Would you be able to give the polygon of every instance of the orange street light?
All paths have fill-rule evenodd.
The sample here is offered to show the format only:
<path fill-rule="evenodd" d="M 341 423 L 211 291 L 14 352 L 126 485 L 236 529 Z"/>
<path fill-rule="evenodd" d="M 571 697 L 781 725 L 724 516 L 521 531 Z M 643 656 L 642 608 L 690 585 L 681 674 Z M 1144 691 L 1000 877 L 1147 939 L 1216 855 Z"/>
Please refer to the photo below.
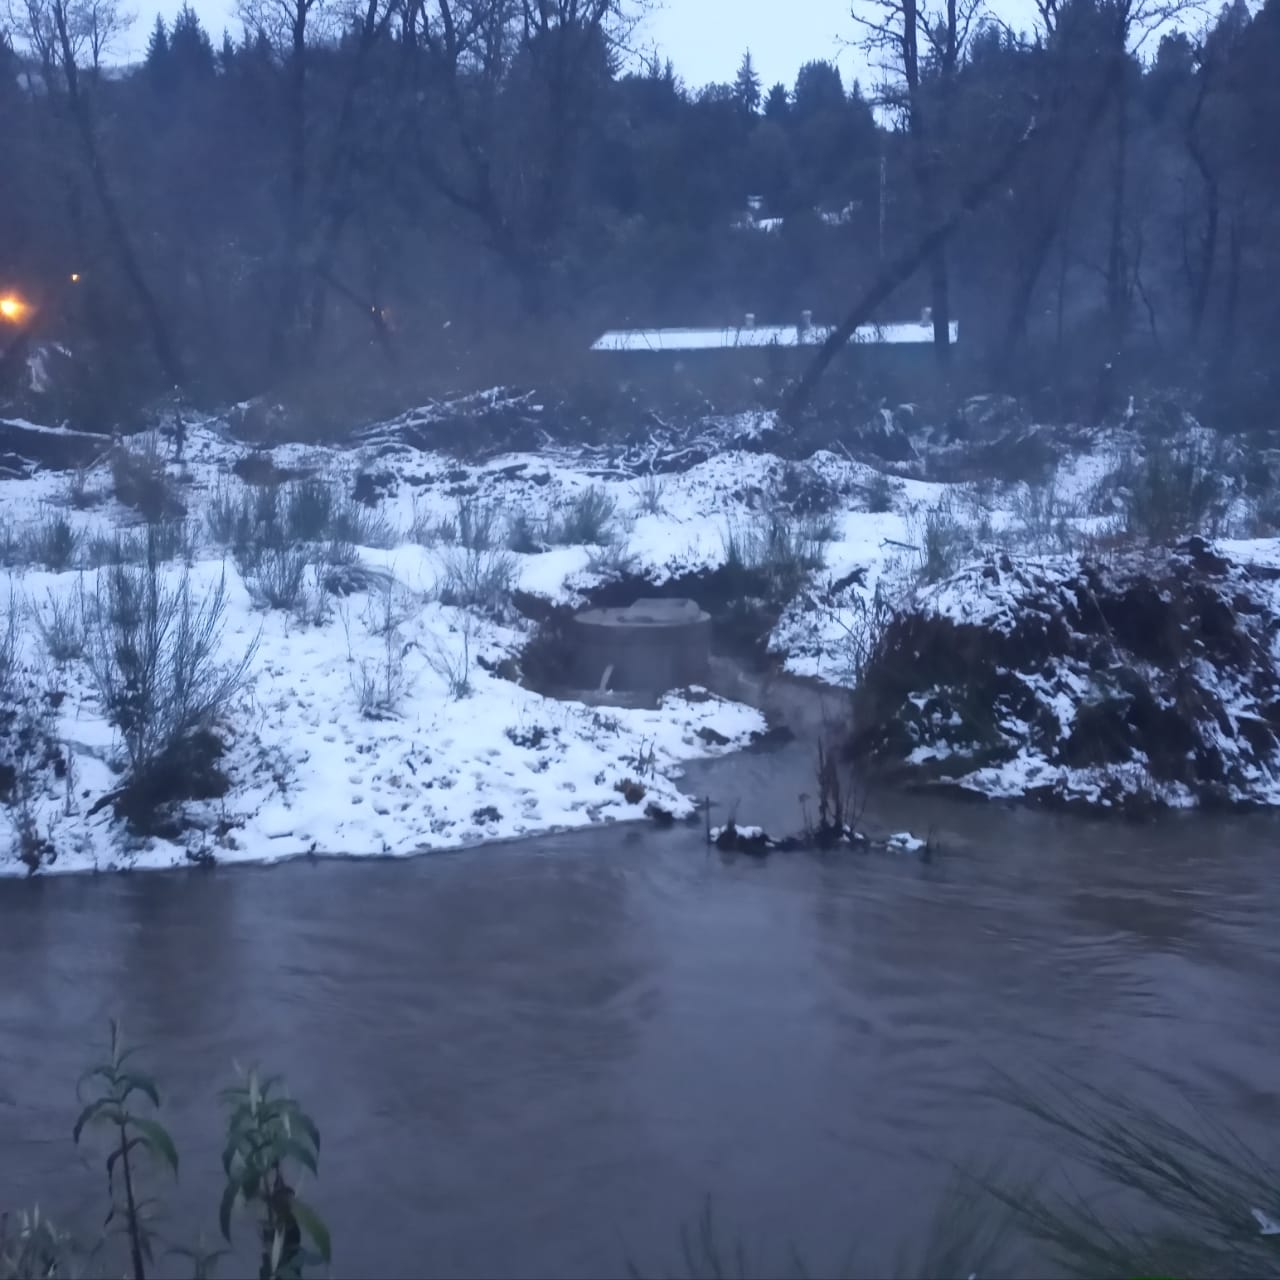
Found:
<path fill-rule="evenodd" d="M 15 294 L 7 294 L 0 297 L 0 320 L 16 324 L 22 322 L 30 310 L 29 305 Z"/>

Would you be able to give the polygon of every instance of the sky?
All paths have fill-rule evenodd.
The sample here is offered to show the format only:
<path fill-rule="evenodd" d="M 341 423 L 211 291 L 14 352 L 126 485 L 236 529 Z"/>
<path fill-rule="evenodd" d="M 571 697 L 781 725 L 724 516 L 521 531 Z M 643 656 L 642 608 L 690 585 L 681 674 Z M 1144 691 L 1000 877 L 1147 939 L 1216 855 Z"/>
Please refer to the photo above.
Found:
<path fill-rule="evenodd" d="M 849 17 L 849 0 L 657 0 L 633 41 L 644 50 L 656 45 L 661 55 L 673 59 L 677 72 L 690 86 L 733 79 L 744 52 L 748 49 L 766 88 L 778 80 L 792 87 L 801 64 L 817 57 L 837 61 L 849 84 L 862 66 L 861 56 L 841 42 L 849 42 L 854 29 Z M 122 53 L 131 60 L 142 55 L 157 12 L 170 19 L 182 0 L 141 0 L 130 7 L 138 14 Z M 216 44 L 224 27 L 238 35 L 239 23 L 234 19 L 235 0 L 191 0 Z"/>

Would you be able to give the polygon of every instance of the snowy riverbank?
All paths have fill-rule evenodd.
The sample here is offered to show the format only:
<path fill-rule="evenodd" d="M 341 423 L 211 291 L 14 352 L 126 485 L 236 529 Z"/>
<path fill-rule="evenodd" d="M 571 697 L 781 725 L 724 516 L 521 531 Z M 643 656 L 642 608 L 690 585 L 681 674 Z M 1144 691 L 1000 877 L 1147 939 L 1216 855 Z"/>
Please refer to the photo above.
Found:
<path fill-rule="evenodd" d="M 692 809 L 676 785 L 685 760 L 739 749 L 765 726 L 758 711 L 695 690 L 669 696 L 653 709 L 591 707 L 546 696 L 517 681 L 538 608 L 577 606 L 616 579 L 657 588 L 736 571 L 741 592 L 766 595 L 767 644 L 783 670 L 847 688 L 859 683 L 889 622 L 941 599 L 957 617 L 990 594 L 979 563 L 1012 550 L 1050 565 L 1102 553 L 1115 541 L 1134 445 L 1115 432 L 1073 448 L 1041 482 L 927 482 L 914 463 L 890 467 L 838 443 L 799 462 L 770 451 L 777 427 L 765 414 L 715 424 L 720 447 L 662 439 L 649 451 L 561 446 L 470 461 L 430 448 L 429 420 L 409 418 L 366 432 L 353 448 L 280 446 L 268 452 L 237 443 L 219 423 L 188 428 L 181 462 L 135 439 L 127 468 L 109 458 L 81 473 L 42 471 L 1 481 L 14 626 L 14 698 L 46 706 L 47 760 L 8 760 L 22 791 L 8 812 L 40 849 L 41 871 L 171 866 L 194 860 L 269 860 L 306 853 L 402 854 L 641 816 L 651 807 L 679 817 Z M 157 580 L 206 600 L 223 584 L 222 659 L 248 662 L 244 687 L 223 714 L 222 794 L 181 804 L 181 818 L 141 836 L 102 801 L 120 787 L 120 742 L 86 662 L 70 642 L 56 658 L 50 632 L 85 619 L 110 563 L 143 559 L 143 507 L 167 544 Z M 996 772 L 968 761 L 952 780 L 989 795 L 1026 795 L 1043 783 L 1044 750 L 1014 734 Z M 1258 531 L 1248 493 L 1224 487 L 1215 519 L 1225 532 Z M 1268 756 L 1236 787 L 1232 798 L 1273 805 L 1279 797 Z M 902 756 L 946 779 L 941 746 L 921 738 Z M 1230 544 L 1239 561 L 1275 561 L 1276 540 L 1252 538 Z M 18 839 L 0 872 L 26 873 Z M 1256 641 L 1263 666 L 1277 661 L 1268 630 Z M 161 507 L 136 477 L 159 476 Z M 1132 754 L 1114 763 L 1131 777 L 1144 763 Z M 1194 792 L 1166 788 L 1171 804 L 1194 801 Z"/>

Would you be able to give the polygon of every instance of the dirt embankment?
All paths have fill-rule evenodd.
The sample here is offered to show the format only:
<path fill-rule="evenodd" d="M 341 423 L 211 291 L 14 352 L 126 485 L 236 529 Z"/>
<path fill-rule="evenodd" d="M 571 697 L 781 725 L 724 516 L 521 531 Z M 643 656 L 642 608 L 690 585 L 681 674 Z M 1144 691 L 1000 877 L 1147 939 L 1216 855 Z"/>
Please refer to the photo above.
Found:
<path fill-rule="evenodd" d="M 992 556 L 931 589 L 894 617 L 882 635 L 854 702 L 855 730 L 849 744 L 852 755 L 910 782 L 950 783 L 990 796 L 1024 796 L 1050 802 L 1129 811 L 1157 806 L 1280 805 L 1280 664 L 1277 660 L 1279 570 L 1234 563 L 1195 537 L 1174 549 L 1125 554 L 1107 562 L 1070 558 L 1034 561 Z"/>

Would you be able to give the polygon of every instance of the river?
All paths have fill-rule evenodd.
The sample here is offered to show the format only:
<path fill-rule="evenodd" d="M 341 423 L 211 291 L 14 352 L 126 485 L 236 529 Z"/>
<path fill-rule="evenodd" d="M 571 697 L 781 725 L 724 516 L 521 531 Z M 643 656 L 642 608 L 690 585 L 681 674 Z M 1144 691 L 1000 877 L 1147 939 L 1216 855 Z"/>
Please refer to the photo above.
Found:
<path fill-rule="evenodd" d="M 323 1128 L 322 1176 L 314 1197 L 333 1228 L 336 1275 L 617 1275 L 629 1259 L 652 1275 L 678 1268 L 678 1231 L 712 1195 L 718 1220 L 768 1272 L 794 1244 L 819 1273 L 856 1251 L 859 1269 L 876 1272 L 925 1229 L 952 1162 L 1037 1153 L 1031 1122 L 993 1092 L 993 1069 L 1018 1076 L 1059 1068 L 1115 1092 L 1155 1098 L 1177 1087 L 1247 1134 L 1276 1129 L 1280 970 L 1275 820 L 1217 818 L 1115 826 L 999 807 L 884 796 L 868 810 L 874 826 L 934 830 L 942 849 L 931 861 L 887 854 L 726 859 L 705 848 L 699 830 L 620 827 L 407 861 L 321 860 L 258 868 L 0 882 L 0 1206 L 43 1203 L 74 1222 L 101 1210 L 100 1161 L 88 1169 L 70 1144 L 75 1081 L 115 1013 L 166 1090 L 165 1116 L 184 1154 L 181 1183 L 166 1198 L 175 1235 L 197 1222 L 215 1234 L 220 1120 L 214 1097 L 237 1059 L 280 1070 Z M 792 828 L 809 755 L 795 748 L 697 767 L 688 784 L 745 820 Z"/>

